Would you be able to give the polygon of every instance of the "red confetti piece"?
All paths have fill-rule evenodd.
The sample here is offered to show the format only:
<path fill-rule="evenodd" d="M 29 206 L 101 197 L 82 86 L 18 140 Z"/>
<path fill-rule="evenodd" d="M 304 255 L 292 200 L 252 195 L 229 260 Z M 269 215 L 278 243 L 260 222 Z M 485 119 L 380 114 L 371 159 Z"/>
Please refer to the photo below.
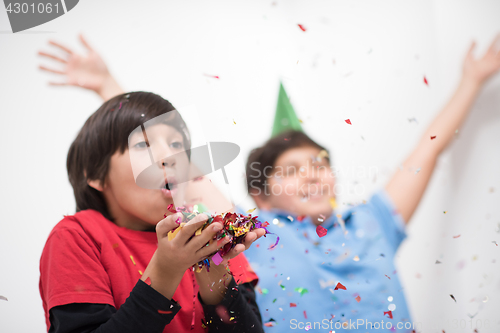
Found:
<path fill-rule="evenodd" d="M 215 265 L 219 265 L 223 260 L 223 259 L 218 251 L 212 258 L 212 262 L 213 261 Z"/>
<path fill-rule="evenodd" d="M 306 29 L 302 24 L 298 24 L 298 26 L 301 30 L 305 32 L 306 30 Z"/>
<path fill-rule="evenodd" d="M 113 249 L 115 249 L 120 245 L 118 243 L 114 243 L 112 246 Z"/>
<path fill-rule="evenodd" d="M 391 279 L 388 275 L 384 275 L 389 279 Z"/>
<path fill-rule="evenodd" d="M 171 311 L 158 310 L 158 313 L 161 314 L 170 314 L 173 312 Z"/>
<path fill-rule="evenodd" d="M 305 309 L 303 312 L 305 319 L 307 319 L 307 314 Z"/>
<path fill-rule="evenodd" d="M 425 76 L 424 77 L 423 79 L 425 84 L 428 85 L 428 82 Z"/>
<path fill-rule="evenodd" d="M 169 204 L 167 207 L 167 210 L 172 213 L 176 213 L 177 211 L 173 208 L 173 204 Z"/>
<path fill-rule="evenodd" d="M 349 120 L 351 119 L 346 119 L 345 122 L 350 125 L 352 125 L 351 121 Z"/>
<path fill-rule="evenodd" d="M 296 307 L 297 306 L 296 303 L 290 303 L 290 307 Z"/>
<path fill-rule="evenodd" d="M 265 221 L 262 225 L 263 228 L 264 226 L 264 228 L 268 226 L 269 226 L 269 222 Z"/>
<path fill-rule="evenodd" d="M 358 303 L 361 301 L 361 297 L 359 295 L 356 297 L 355 298 Z"/>
<path fill-rule="evenodd" d="M 459 238 L 461 235 L 460 234 L 456 236 L 453 236 L 453 238 Z"/>
<path fill-rule="evenodd" d="M 341 289 L 346 290 L 346 287 L 339 282 L 339 284 L 338 282 L 334 290 L 336 290 Z"/>
<path fill-rule="evenodd" d="M 320 238 L 326 236 L 327 234 L 327 229 L 323 227 L 320 225 L 318 225 L 316 229 L 316 232 Z"/>
<path fill-rule="evenodd" d="M 430 139 L 433 140 L 437 137 L 435 136 L 431 136 Z"/>
<path fill-rule="evenodd" d="M 387 316 L 391 319 L 393 319 L 392 311 L 389 311 L 385 312 L 384 310 L 384 316 L 387 315 L 389 315 Z"/>
<path fill-rule="evenodd" d="M 271 322 L 264 323 L 264 326 L 267 327 L 273 327 L 274 325 L 274 323 L 272 322 Z"/>
<path fill-rule="evenodd" d="M 211 78 L 219 79 L 219 76 L 215 76 L 206 74 L 203 75 Z"/>
<path fill-rule="evenodd" d="M 300 215 L 299 217 L 298 215 L 296 219 L 301 222 L 307 217 L 304 215 Z"/>
<path fill-rule="evenodd" d="M 149 276 L 144 282 L 148 285 L 150 286 L 151 284 L 151 280 Z"/>

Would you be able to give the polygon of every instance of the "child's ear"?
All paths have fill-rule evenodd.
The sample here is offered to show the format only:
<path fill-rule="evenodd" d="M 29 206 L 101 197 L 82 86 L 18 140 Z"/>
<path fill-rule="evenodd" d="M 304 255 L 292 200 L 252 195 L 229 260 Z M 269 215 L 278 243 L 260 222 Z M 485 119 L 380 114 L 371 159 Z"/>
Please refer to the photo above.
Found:
<path fill-rule="evenodd" d="M 100 181 L 98 180 L 87 180 L 87 184 L 91 187 L 97 190 L 98 191 L 102 192 L 103 190 L 103 188 Z"/>

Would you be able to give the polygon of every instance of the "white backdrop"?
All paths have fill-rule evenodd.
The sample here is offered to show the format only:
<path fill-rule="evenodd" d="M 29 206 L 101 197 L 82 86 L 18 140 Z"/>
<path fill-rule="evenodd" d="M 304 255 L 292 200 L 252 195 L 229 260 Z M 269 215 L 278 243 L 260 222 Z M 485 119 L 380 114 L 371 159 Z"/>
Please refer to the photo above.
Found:
<path fill-rule="evenodd" d="M 341 171 L 338 181 L 347 190 L 339 197 L 341 205 L 358 202 L 383 185 L 418 140 L 419 136 L 450 95 L 459 79 L 461 62 L 471 40 L 478 41 L 478 51 L 483 51 L 500 28 L 500 2 L 495 0 L 335 1 L 304 0 L 272 1 L 107 1 L 85 0 L 63 17 L 24 32 L 11 34 L 5 10 L 0 8 L 0 104 L 3 126 L 0 136 L 1 154 L 0 292 L 8 301 L 0 300 L 0 332 L 42 332 L 45 326 L 38 286 L 40 253 L 51 228 L 66 214 L 74 214 L 74 198 L 66 175 L 65 162 L 68 148 L 83 123 L 102 103 L 96 95 L 76 88 L 54 88 L 47 85 L 52 76 L 36 69 L 42 61 L 36 54 L 39 50 L 50 50 L 48 39 L 54 39 L 82 52 L 76 34 L 83 32 L 93 47 L 99 51 L 124 89 L 157 92 L 179 108 L 195 105 L 207 129 L 205 139 L 236 142 L 242 149 L 238 163 L 242 166 L 249 150 L 269 138 L 280 79 L 284 84 L 307 133 L 331 149 L 335 167 Z M 500 304 L 499 247 L 492 242 L 500 242 L 500 209 L 498 203 L 500 188 L 500 157 L 496 146 L 500 138 L 500 78 L 497 74 L 485 87 L 458 138 L 441 158 L 429 188 L 408 230 L 409 237 L 400 249 L 397 262 L 414 321 L 423 323 L 426 332 L 439 332 L 443 329 L 455 332 L 498 332 L 500 325 L 497 314 Z M 244 206 L 250 208 L 254 205 L 247 199 Z M 302 24 L 307 30 L 302 32 L 296 24 Z M 204 74 L 217 75 L 220 79 L 209 78 Z M 242 182 L 235 191 L 243 192 Z M 377 170 L 366 175 L 363 170 Z"/>

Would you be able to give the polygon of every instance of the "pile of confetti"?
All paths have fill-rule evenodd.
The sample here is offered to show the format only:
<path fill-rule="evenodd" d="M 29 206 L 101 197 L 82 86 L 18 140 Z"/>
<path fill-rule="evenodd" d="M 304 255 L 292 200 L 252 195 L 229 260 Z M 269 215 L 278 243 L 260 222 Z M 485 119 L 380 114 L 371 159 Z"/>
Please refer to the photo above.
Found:
<path fill-rule="evenodd" d="M 238 244 L 242 243 L 247 233 L 258 228 L 262 228 L 266 231 L 266 235 L 271 233 L 265 228 L 270 224 L 266 222 L 263 223 L 257 220 L 257 216 L 239 214 L 229 212 L 221 214 L 211 215 L 203 225 L 197 229 L 192 238 L 201 234 L 203 230 L 213 223 L 218 222 L 222 224 L 223 228 L 214 236 L 213 241 L 219 242 L 227 236 L 229 237 L 229 242 L 225 244 L 222 248 L 211 256 L 213 263 L 219 265 L 223 260 L 223 256 L 226 254 Z M 186 223 L 191 220 L 200 213 L 186 207 L 178 207 L 176 211 L 172 205 L 168 205 L 168 210 L 173 213 L 182 212 L 182 220 L 179 218 L 176 222 L 180 225 L 174 230 L 169 232 L 168 236 L 169 240 L 173 239 Z M 210 265 L 210 261 L 208 258 L 199 262 L 192 267 L 199 273 L 205 266 L 209 272 Z M 279 237 L 277 237 L 276 243 L 269 248 L 274 248 L 279 241 Z"/>

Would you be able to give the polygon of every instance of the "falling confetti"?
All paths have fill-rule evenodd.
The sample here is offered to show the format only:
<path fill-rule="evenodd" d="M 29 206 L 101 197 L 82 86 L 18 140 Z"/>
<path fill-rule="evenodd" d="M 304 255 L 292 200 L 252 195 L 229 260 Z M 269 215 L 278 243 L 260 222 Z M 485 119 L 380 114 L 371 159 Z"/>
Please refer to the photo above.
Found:
<path fill-rule="evenodd" d="M 247 209 L 246 213 L 251 213 L 256 210 L 256 208 L 253 208 L 248 210 Z"/>
<path fill-rule="evenodd" d="M 306 29 L 302 24 L 298 24 L 298 26 L 301 30 L 305 32 L 306 30 Z"/>
<path fill-rule="evenodd" d="M 307 319 L 307 314 L 305 309 L 303 312 L 305 319 Z"/>
<path fill-rule="evenodd" d="M 391 279 L 388 275 L 384 275 L 389 279 Z"/>
<path fill-rule="evenodd" d="M 148 285 L 151 285 L 151 280 L 149 276 L 144 282 Z"/>
<path fill-rule="evenodd" d="M 233 120 L 234 125 L 236 125 L 236 123 L 234 119 Z"/>
<path fill-rule="evenodd" d="M 158 313 L 161 314 L 170 314 L 173 312 L 171 311 L 158 310 Z"/>
<path fill-rule="evenodd" d="M 297 307 L 296 303 L 290 303 L 290 307 Z"/>
<path fill-rule="evenodd" d="M 341 289 L 346 290 L 346 287 L 339 282 L 339 284 L 338 282 L 334 290 L 336 290 Z"/>
<path fill-rule="evenodd" d="M 307 293 L 308 293 L 308 289 L 300 287 L 297 287 L 293 290 L 299 292 L 301 296 L 302 296 Z"/>
<path fill-rule="evenodd" d="M 327 229 L 323 227 L 320 225 L 318 225 L 316 229 L 316 232 L 317 234 L 320 238 L 326 236 L 327 234 Z"/>
<path fill-rule="evenodd" d="M 359 295 L 356 297 L 355 298 L 358 303 L 361 301 L 361 297 Z"/>
<path fill-rule="evenodd" d="M 458 234 L 460 235 L 453 236 L 453 238 L 458 238 L 462 235 Z"/>
<path fill-rule="evenodd" d="M 457 302 L 455 298 L 451 293 L 450 296 L 455 302 L 456 303 Z"/>
<path fill-rule="evenodd" d="M 433 140 L 437 137 L 435 136 L 431 136 L 430 139 Z"/>
<path fill-rule="evenodd" d="M 132 255 L 130 255 L 130 258 L 133 264 L 136 265 L 136 264 Z"/>
<path fill-rule="evenodd" d="M 349 120 L 351 119 L 346 119 L 345 122 L 350 125 L 352 125 L 351 121 Z"/>
<path fill-rule="evenodd" d="M 387 316 L 391 319 L 393 319 L 392 311 L 384 311 L 384 316 L 387 315 L 389 315 Z"/>
<path fill-rule="evenodd" d="M 3 300 L 8 301 L 8 299 L 4 296 L 0 295 L 0 300 Z"/>
<path fill-rule="evenodd" d="M 297 220 L 301 222 L 307 217 L 304 215 L 299 215 L 301 216 L 297 216 Z"/>
<path fill-rule="evenodd" d="M 440 264 L 442 263 L 438 260 L 436 260 L 435 264 Z"/>
<path fill-rule="evenodd" d="M 423 80 L 426 85 L 430 85 L 428 83 L 428 81 L 425 76 L 424 76 Z"/>
<path fill-rule="evenodd" d="M 219 76 L 215 76 L 206 74 L 203 74 L 204 76 L 212 78 L 219 79 Z"/>

